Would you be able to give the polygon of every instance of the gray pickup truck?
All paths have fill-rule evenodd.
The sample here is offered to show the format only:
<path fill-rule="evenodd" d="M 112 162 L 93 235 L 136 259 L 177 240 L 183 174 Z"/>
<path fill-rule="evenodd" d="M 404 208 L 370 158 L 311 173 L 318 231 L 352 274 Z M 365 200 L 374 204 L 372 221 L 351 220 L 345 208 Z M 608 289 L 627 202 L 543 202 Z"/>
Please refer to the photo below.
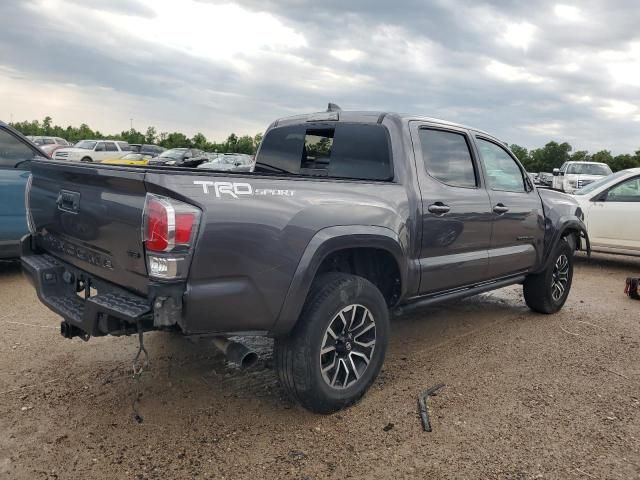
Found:
<path fill-rule="evenodd" d="M 536 189 L 515 156 L 499 140 L 482 131 L 430 118 L 379 112 L 349 112 L 330 107 L 329 111 L 275 120 L 269 127 L 256 157 L 254 173 L 218 172 L 192 168 L 115 166 L 34 160 L 26 194 L 30 234 L 21 241 L 22 264 L 41 301 L 63 318 L 61 330 L 66 338 L 129 334 L 157 330 L 226 338 L 233 335 L 267 335 L 275 338 L 275 364 L 283 386 L 305 409 L 328 414 L 356 402 L 366 391 L 381 370 L 389 335 L 389 316 L 423 306 L 445 302 L 514 284 L 522 284 L 526 303 L 535 312 L 554 313 L 563 306 L 571 288 L 574 249 L 590 249 L 581 210 L 573 199 L 558 192 Z"/>

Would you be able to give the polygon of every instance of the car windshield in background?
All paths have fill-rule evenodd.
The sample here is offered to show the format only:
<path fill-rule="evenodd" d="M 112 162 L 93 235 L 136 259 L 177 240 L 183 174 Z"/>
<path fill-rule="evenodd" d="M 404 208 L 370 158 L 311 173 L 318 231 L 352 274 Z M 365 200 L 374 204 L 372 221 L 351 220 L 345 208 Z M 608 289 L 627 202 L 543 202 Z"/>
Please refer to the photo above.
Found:
<path fill-rule="evenodd" d="M 158 157 L 159 158 L 169 158 L 173 159 L 178 160 L 182 159 L 187 149 L 181 148 L 177 148 L 179 149 L 173 149 L 167 150 L 161 153 Z"/>
<path fill-rule="evenodd" d="M 575 195 L 585 195 L 591 193 L 599 188 L 603 185 L 624 175 L 625 175 L 626 171 L 620 171 L 613 174 L 605 177 L 593 182 L 586 186 L 574 192 Z"/>
<path fill-rule="evenodd" d="M 136 153 L 129 153 L 120 158 L 126 160 L 140 160 L 147 159 L 151 158 L 151 155 Z"/>
<path fill-rule="evenodd" d="M 218 164 L 237 165 L 235 164 L 247 165 L 251 163 L 251 158 L 247 156 L 237 155 L 225 155 L 216 158 L 211 161 L 211 163 Z"/>
<path fill-rule="evenodd" d="M 590 164 L 573 164 L 569 165 L 566 173 L 569 174 L 597 175 L 610 175 L 612 172 L 610 168 L 606 165 Z"/>
<path fill-rule="evenodd" d="M 376 124 L 352 124 L 343 123 L 335 125 L 319 124 L 308 124 L 278 127 L 271 130 L 265 136 L 256 159 L 256 172 L 284 173 L 294 175 L 321 176 L 368 180 L 390 180 L 393 176 L 387 130 L 384 126 Z"/>
<path fill-rule="evenodd" d="M 84 140 L 76 143 L 74 147 L 77 148 L 91 150 L 94 148 L 97 142 L 95 141 L 90 141 Z"/>

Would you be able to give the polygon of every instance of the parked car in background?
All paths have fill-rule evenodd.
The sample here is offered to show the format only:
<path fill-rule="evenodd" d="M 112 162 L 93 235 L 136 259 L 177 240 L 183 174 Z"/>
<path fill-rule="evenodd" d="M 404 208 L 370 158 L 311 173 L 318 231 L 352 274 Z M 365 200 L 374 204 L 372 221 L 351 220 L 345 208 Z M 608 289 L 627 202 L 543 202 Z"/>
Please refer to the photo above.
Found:
<path fill-rule="evenodd" d="M 134 165 L 143 166 L 148 164 L 149 160 L 151 160 L 154 156 L 150 154 L 144 153 L 140 153 L 130 152 L 119 158 L 107 159 L 99 163 L 107 164 Z"/>
<path fill-rule="evenodd" d="M 167 149 L 160 146 L 151 144 L 129 144 L 131 148 L 130 148 L 132 152 L 140 153 L 149 154 L 154 157 L 159 155 Z"/>
<path fill-rule="evenodd" d="M 554 177 L 552 173 L 546 172 L 540 172 L 538 175 L 540 185 L 543 186 L 551 187 L 552 185 L 553 179 Z"/>
<path fill-rule="evenodd" d="M 27 138 L 40 148 L 44 153 L 51 157 L 55 151 L 61 148 L 72 146 L 72 144 L 63 138 L 50 136 L 29 136 L 25 138 Z"/>
<path fill-rule="evenodd" d="M 119 158 L 123 156 L 130 151 L 129 143 L 123 141 L 105 140 L 81 140 L 72 147 L 68 148 L 62 148 L 54 152 L 53 160 L 64 160 L 88 162 L 99 162 L 106 159 Z"/>
<path fill-rule="evenodd" d="M 0 121 L 0 259 L 18 258 L 19 254 L 20 239 L 28 232 L 25 208 L 25 186 L 29 178 L 31 161 L 35 158 L 45 158 L 46 154 L 17 131 L 4 123 Z"/>
<path fill-rule="evenodd" d="M 583 210 L 591 244 L 593 251 L 640 256 L 640 167 L 621 171 L 596 181 L 585 187 L 575 192 L 574 196 Z"/>
<path fill-rule="evenodd" d="M 563 192 L 570 193 L 580 189 L 601 178 L 610 175 L 612 172 L 609 166 L 604 163 L 576 161 L 565 162 L 559 169 L 553 169 L 553 179 L 552 188 Z"/>
<path fill-rule="evenodd" d="M 154 166 L 166 165 L 169 166 L 196 167 L 202 163 L 208 161 L 209 159 L 206 152 L 198 149 L 188 148 L 175 148 L 173 149 L 166 150 L 156 157 L 149 161 L 149 165 Z"/>
<path fill-rule="evenodd" d="M 220 171 L 251 172 L 253 171 L 255 165 L 254 158 L 248 154 L 231 153 L 219 155 L 213 159 L 200 164 L 198 168 Z"/>

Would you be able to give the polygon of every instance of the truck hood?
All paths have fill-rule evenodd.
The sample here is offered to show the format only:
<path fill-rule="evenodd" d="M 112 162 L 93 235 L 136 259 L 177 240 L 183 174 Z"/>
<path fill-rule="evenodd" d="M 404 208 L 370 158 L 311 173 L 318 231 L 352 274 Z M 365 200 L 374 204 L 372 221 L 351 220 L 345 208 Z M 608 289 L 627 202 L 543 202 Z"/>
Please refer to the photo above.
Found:
<path fill-rule="evenodd" d="M 578 174 L 567 174 L 564 176 L 566 179 L 577 180 L 583 180 L 594 181 L 604 177 L 604 175 L 600 175 Z"/>
<path fill-rule="evenodd" d="M 91 150 L 86 149 L 71 147 L 64 147 L 66 148 L 61 148 L 56 150 L 56 152 L 60 152 L 79 153 L 87 153 L 93 151 Z"/>

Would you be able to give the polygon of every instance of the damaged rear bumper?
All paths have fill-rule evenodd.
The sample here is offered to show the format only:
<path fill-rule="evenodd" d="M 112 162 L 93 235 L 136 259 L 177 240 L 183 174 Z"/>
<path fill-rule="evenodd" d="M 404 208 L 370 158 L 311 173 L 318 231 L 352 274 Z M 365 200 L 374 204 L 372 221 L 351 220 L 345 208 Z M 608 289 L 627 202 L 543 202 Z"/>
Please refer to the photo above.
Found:
<path fill-rule="evenodd" d="M 28 234 L 21 241 L 21 261 L 24 274 L 35 288 L 40 301 L 63 318 L 61 333 L 68 338 L 79 336 L 86 339 L 90 336 L 117 335 L 128 335 L 138 332 L 138 325 L 146 331 L 154 328 L 152 305 L 148 299 L 134 294 L 108 282 L 92 276 L 46 253 L 36 253 L 31 247 L 31 238 Z"/>

